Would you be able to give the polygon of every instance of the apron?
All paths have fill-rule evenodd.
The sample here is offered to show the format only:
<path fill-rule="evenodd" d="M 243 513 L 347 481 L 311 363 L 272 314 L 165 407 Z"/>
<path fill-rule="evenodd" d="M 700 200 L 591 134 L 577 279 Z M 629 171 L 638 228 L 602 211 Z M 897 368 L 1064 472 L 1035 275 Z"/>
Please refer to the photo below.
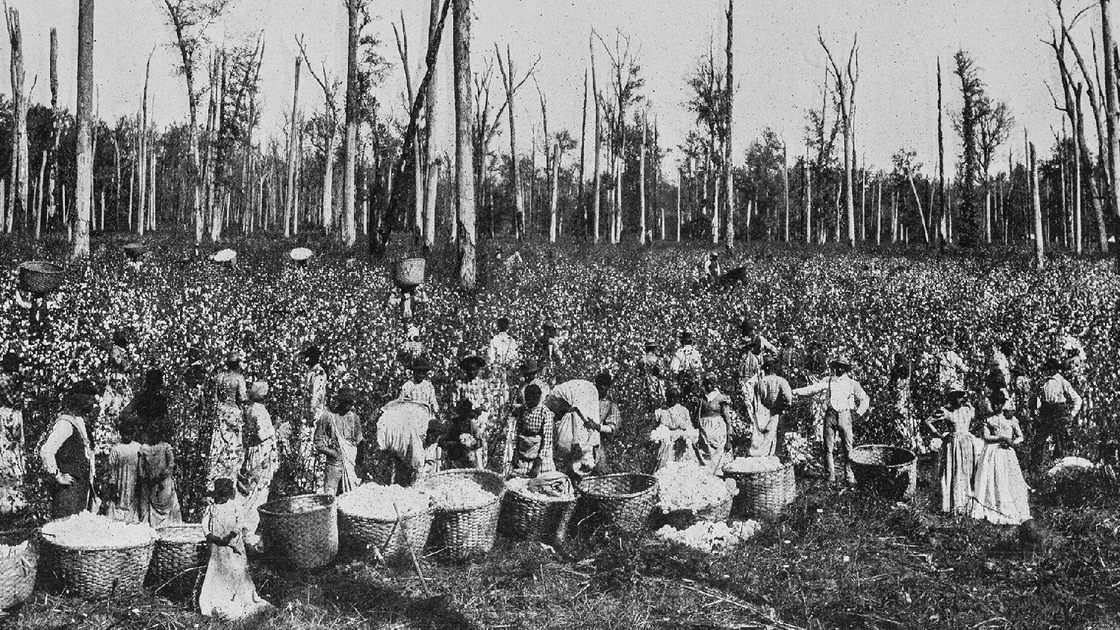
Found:
<path fill-rule="evenodd" d="M 356 462 L 358 451 L 358 445 L 350 441 L 341 435 L 338 429 L 335 418 L 333 414 L 330 418 L 331 428 L 337 443 L 340 456 L 340 460 L 344 474 L 341 481 L 341 488 L 340 493 L 345 493 L 358 486 L 359 479 L 356 470 Z"/>

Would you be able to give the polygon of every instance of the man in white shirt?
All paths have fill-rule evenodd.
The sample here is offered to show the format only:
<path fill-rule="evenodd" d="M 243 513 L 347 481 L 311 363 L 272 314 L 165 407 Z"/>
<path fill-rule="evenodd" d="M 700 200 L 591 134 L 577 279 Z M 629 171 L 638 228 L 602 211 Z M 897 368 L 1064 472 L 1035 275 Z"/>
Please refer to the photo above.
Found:
<path fill-rule="evenodd" d="M 504 376 L 517 365 L 520 358 L 520 344 L 509 332 L 510 320 L 504 316 L 497 320 L 496 325 L 498 332 L 492 337 L 486 352 L 487 365 L 491 366 L 491 371 L 500 371 Z"/>
<path fill-rule="evenodd" d="M 948 334 L 942 340 L 942 351 L 936 357 L 938 364 L 938 383 L 944 394 L 956 390 L 965 390 L 964 380 L 967 368 L 963 360 L 955 350 L 955 338 Z"/>
<path fill-rule="evenodd" d="M 862 417 L 868 412 L 870 401 L 860 384 L 849 376 L 851 369 L 851 362 L 841 355 L 830 362 L 831 376 L 817 383 L 793 390 L 793 396 L 810 396 L 826 391 L 828 395 L 824 429 L 825 451 L 825 460 L 830 484 L 835 481 L 834 451 L 838 432 L 844 451 L 845 459 L 848 460 L 853 447 L 852 414 Z M 855 483 L 854 474 L 849 462 L 845 467 L 845 475 L 848 483 Z"/>
<path fill-rule="evenodd" d="M 681 346 L 675 353 L 670 362 L 669 370 L 672 375 L 679 383 L 684 373 L 692 376 L 697 383 L 699 381 L 699 377 L 703 372 L 703 360 L 699 352 L 693 345 L 693 337 L 690 331 L 682 331 L 679 337 Z"/>

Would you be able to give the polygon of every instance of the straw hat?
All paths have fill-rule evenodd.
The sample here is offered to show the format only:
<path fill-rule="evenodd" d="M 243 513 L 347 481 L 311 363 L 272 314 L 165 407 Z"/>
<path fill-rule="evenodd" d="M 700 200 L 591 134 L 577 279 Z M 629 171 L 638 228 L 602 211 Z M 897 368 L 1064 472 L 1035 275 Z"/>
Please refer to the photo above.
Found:
<path fill-rule="evenodd" d="M 463 358 L 459 361 L 459 367 L 464 371 L 468 372 L 481 370 L 486 364 L 486 360 L 477 355 L 471 355 Z"/>
<path fill-rule="evenodd" d="M 833 358 L 829 363 L 830 367 L 834 366 L 838 366 L 846 371 L 851 370 L 852 364 L 850 360 L 846 356 L 841 354 Z"/>
<path fill-rule="evenodd" d="M 241 362 L 245 361 L 245 354 L 243 350 L 239 349 L 235 349 L 228 352 L 226 359 L 227 362 Z"/>
<path fill-rule="evenodd" d="M 538 363 L 535 359 L 529 358 L 519 366 L 519 372 L 523 375 L 535 374 L 539 372 L 539 367 Z"/>

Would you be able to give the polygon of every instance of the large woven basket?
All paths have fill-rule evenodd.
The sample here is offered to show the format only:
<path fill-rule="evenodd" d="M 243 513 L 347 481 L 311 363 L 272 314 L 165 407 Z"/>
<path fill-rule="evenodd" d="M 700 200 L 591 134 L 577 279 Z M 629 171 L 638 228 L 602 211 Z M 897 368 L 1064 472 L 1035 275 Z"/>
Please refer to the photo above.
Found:
<path fill-rule="evenodd" d="M 772 518 L 776 516 L 796 498 L 796 480 L 793 462 L 786 462 L 782 468 L 769 471 L 751 472 L 741 472 L 725 469 L 723 471 L 725 477 L 734 479 L 739 489 L 739 493 L 735 498 L 732 512 L 738 515 L 757 518 Z"/>
<path fill-rule="evenodd" d="M 310 494 L 290 497 L 269 502 L 257 508 L 260 515 L 260 525 L 265 546 L 265 555 L 275 562 L 301 569 L 313 569 L 329 565 L 338 553 L 338 525 L 336 499 L 332 495 Z"/>
<path fill-rule="evenodd" d="M 666 512 L 658 508 L 655 519 L 657 525 L 669 525 L 680 531 L 700 522 L 726 522 L 731 516 L 733 504 L 733 497 L 729 495 L 725 500 L 710 505 L 699 510 L 674 510 Z"/>
<path fill-rule="evenodd" d="M 421 484 L 420 489 L 438 484 L 439 480 L 460 477 L 472 479 L 494 497 L 486 503 L 472 508 L 452 510 L 435 507 L 430 541 L 435 547 L 443 548 L 452 559 L 465 559 L 491 551 L 496 537 L 502 498 L 506 490 L 504 480 L 497 474 L 489 471 L 474 469 L 457 469 L 437 473 L 429 477 Z"/>
<path fill-rule="evenodd" d="M 421 554 L 429 536 L 433 518 L 433 512 L 430 508 L 419 512 L 405 516 L 398 521 L 394 518 L 385 520 L 349 513 L 339 508 L 338 512 L 339 532 L 342 543 L 352 549 L 372 554 L 375 548 L 385 559 L 407 556 L 410 549 L 413 554 Z"/>
<path fill-rule="evenodd" d="M 637 473 L 619 473 L 585 478 L 577 485 L 577 521 L 586 532 L 603 527 L 612 527 L 627 533 L 639 533 L 645 528 L 656 503 L 658 494 L 658 480 L 655 476 Z"/>
<path fill-rule="evenodd" d="M 30 261 L 22 263 L 19 267 L 19 282 L 21 289 L 36 294 L 43 294 L 55 291 L 62 285 L 64 272 L 63 268 L 53 263 L 42 261 Z"/>
<path fill-rule="evenodd" d="M 60 545 L 42 536 L 43 566 L 58 587 L 70 595 L 86 599 L 102 599 L 117 595 L 128 595 L 141 593 L 152 554 L 154 540 L 130 546 L 73 548 Z"/>
<path fill-rule="evenodd" d="M 913 452 L 906 449 L 886 445 L 877 444 L 855 447 L 849 455 L 849 461 L 859 487 L 873 491 L 891 500 L 900 501 L 912 498 L 916 490 L 917 470 L 917 457 Z"/>
<path fill-rule="evenodd" d="M 210 549 L 201 524 L 185 524 L 160 528 L 154 545 L 146 583 L 158 594 L 175 599 L 183 599 L 193 596 L 197 586 L 201 585 L 209 559 Z"/>
<path fill-rule="evenodd" d="M 424 282 L 426 261 L 424 258 L 407 258 L 397 262 L 394 271 L 394 280 L 397 286 L 404 288 L 418 286 Z"/>
<path fill-rule="evenodd" d="M 500 521 L 500 529 L 504 535 L 517 540 L 550 542 L 561 541 L 566 537 L 568 523 L 573 513 L 576 501 L 574 495 L 570 498 L 546 498 L 537 496 L 527 491 L 509 490 L 503 498 Z"/>
<path fill-rule="evenodd" d="M 35 586 L 38 564 L 38 542 L 34 529 L 27 529 L 4 532 L 0 532 L 0 545 L 16 546 L 28 541 L 26 548 L 8 557 L 0 557 L 0 610 L 5 610 L 24 603 L 30 596 Z"/>

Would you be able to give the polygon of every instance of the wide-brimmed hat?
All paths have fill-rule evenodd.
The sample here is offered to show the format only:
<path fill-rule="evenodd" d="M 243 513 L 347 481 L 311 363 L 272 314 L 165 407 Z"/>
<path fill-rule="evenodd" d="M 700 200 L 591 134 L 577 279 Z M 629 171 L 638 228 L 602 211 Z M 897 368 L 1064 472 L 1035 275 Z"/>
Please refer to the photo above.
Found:
<path fill-rule="evenodd" d="M 299 356 L 303 358 L 313 358 L 317 360 L 321 358 L 322 352 L 321 348 L 317 345 L 312 344 L 307 347 L 299 353 Z"/>
<path fill-rule="evenodd" d="M 838 366 L 846 370 L 850 370 L 852 366 L 852 362 L 844 355 L 838 355 L 829 360 L 829 367 Z"/>
<path fill-rule="evenodd" d="M 423 357 L 418 357 L 412 361 L 410 368 L 413 371 L 418 371 L 427 372 L 431 370 L 431 366 L 427 359 Z"/>
<path fill-rule="evenodd" d="M 459 367 L 464 371 L 468 372 L 481 370 L 486 364 L 486 360 L 477 355 L 469 355 L 459 360 Z"/>
<path fill-rule="evenodd" d="M 680 340 L 684 341 L 686 340 L 691 341 L 693 338 L 693 333 L 689 330 L 681 330 L 678 336 Z"/>
<path fill-rule="evenodd" d="M 455 411 L 460 414 L 474 414 L 477 410 L 472 401 L 467 398 L 461 398 L 456 404 Z"/>
<path fill-rule="evenodd" d="M 594 382 L 596 386 L 608 388 L 613 385 L 613 378 L 609 371 L 605 371 L 598 373 L 595 377 Z"/>
<path fill-rule="evenodd" d="M 241 362 L 245 360 L 245 352 L 239 349 L 230 350 L 227 354 L 226 359 L 227 362 Z"/>
<path fill-rule="evenodd" d="M 1050 357 L 1044 361 L 1040 369 L 1044 372 L 1050 372 L 1061 371 L 1064 367 L 1062 362 L 1055 357 Z"/>
<path fill-rule="evenodd" d="M 97 396 L 101 394 L 101 390 L 93 381 L 86 379 L 78 381 L 71 385 L 67 392 L 71 396 Z"/>
<path fill-rule="evenodd" d="M 950 400 L 954 400 L 966 397 L 967 396 L 967 392 L 963 390 L 954 388 L 948 391 L 947 396 Z"/>
<path fill-rule="evenodd" d="M 778 367 L 780 363 L 777 358 L 771 355 L 767 355 L 762 362 L 762 368 L 768 370 L 768 371 L 773 370 Z"/>
<path fill-rule="evenodd" d="M 643 348 L 657 348 L 661 345 L 659 341 L 650 337 L 643 342 Z"/>
<path fill-rule="evenodd" d="M 540 369 L 538 363 L 535 359 L 530 358 L 523 362 L 519 367 L 520 374 L 525 375 L 538 373 Z"/>

